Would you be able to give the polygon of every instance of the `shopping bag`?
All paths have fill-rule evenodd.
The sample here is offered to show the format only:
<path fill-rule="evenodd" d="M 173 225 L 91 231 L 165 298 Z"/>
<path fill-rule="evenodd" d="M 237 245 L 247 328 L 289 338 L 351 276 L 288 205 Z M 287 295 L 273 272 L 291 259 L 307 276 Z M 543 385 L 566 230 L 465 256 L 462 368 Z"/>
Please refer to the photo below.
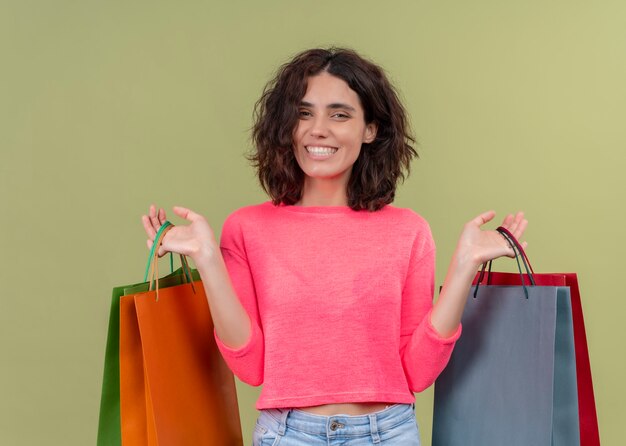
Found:
<path fill-rule="evenodd" d="M 119 349 L 120 321 L 120 299 L 123 295 L 133 292 L 147 291 L 149 287 L 148 281 L 132 284 L 124 285 L 113 288 L 108 326 L 103 375 L 97 441 L 97 446 L 121 446 L 120 395 Z M 159 279 L 159 287 L 164 288 L 184 283 L 183 268 L 181 267 L 169 275 Z M 198 272 L 191 269 L 192 279 L 198 280 Z"/>
<path fill-rule="evenodd" d="M 115 319 L 117 324 L 115 360 L 115 388 L 111 384 L 111 402 L 115 404 L 115 416 L 111 417 L 111 421 L 107 424 L 101 422 L 101 430 L 108 440 L 119 439 L 115 443 L 104 440 L 97 445 L 121 444 L 122 433 L 121 431 L 120 404 L 120 356 L 127 358 L 125 363 L 127 368 L 132 366 L 130 361 L 134 361 L 136 371 L 132 373 L 126 373 L 127 378 L 124 382 L 127 390 L 141 391 L 141 396 L 126 401 L 140 401 L 147 397 L 143 386 L 139 387 L 132 383 L 132 377 L 140 380 L 145 385 L 143 378 L 143 361 L 141 351 L 141 344 L 137 342 L 140 336 L 133 329 L 137 330 L 134 304 L 128 305 L 129 300 L 123 301 L 121 297 L 149 291 L 149 282 L 144 282 L 139 284 L 125 286 L 121 292 L 122 296 L 114 296 L 111 308 L 111 321 L 115 310 Z M 133 426 L 143 434 L 147 432 L 153 433 L 154 429 L 146 429 L 146 422 L 137 421 L 142 417 L 147 420 L 146 408 L 151 408 L 150 404 L 141 402 L 132 413 L 136 414 L 126 418 L 125 431 L 133 430 Z M 159 285 L 161 289 L 180 285 L 189 282 L 184 272 L 185 268 L 181 267 L 169 275 L 159 279 Z M 199 273 L 195 270 L 190 270 L 192 279 L 199 280 Z M 124 330 L 120 332 L 120 319 L 125 321 Z M 104 412 L 101 409 L 101 420 Z M 114 338 L 110 334 L 109 339 Z M 112 374 L 113 370 L 108 373 Z"/>
<path fill-rule="evenodd" d="M 145 445 L 242 445 L 242 439 L 234 378 L 224 361 L 215 343 L 211 316 L 201 280 L 164 288 L 159 287 L 159 281 L 151 280 L 148 291 L 136 292 L 132 290 L 120 299 L 120 403 L 122 444 L 126 446 Z M 158 265 L 155 254 L 164 233 L 154 239 L 154 273 L 150 275 L 158 278 Z M 191 275 L 183 257 L 183 278 L 189 279 Z"/>
<path fill-rule="evenodd" d="M 108 327 L 101 396 L 97 440 L 97 446 L 121 446 L 120 398 L 119 361 L 119 301 L 125 287 L 133 285 L 125 285 L 113 288 Z"/>
<path fill-rule="evenodd" d="M 575 333 L 572 315 L 577 312 L 572 290 L 562 278 L 534 275 L 523 250 L 510 234 L 503 231 L 519 254 L 517 259 L 523 263 L 527 271 L 519 274 L 491 273 L 478 275 L 467 302 L 462 321 L 464 328 L 463 336 L 457 342 L 449 363 L 436 382 L 433 430 L 433 445 L 557 445 L 600 444 L 587 441 L 589 429 L 585 430 L 579 416 L 585 409 L 579 403 Z M 487 285 L 480 285 L 485 277 Z"/>
<path fill-rule="evenodd" d="M 167 446 L 172 445 L 242 445 L 242 439 L 234 377 L 218 350 L 213 333 L 213 324 L 202 281 L 195 281 L 166 288 L 159 288 L 159 281 L 151 280 L 155 285 L 147 291 L 123 296 L 120 301 L 120 400 L 122 446 L 149 445 Z M 157 250 L 164 234 L 155 238 L 154 269 L 153 277 L 158 277 Z M 182 257 L 183 269 L 187 271 L 186 260 Z M 189 278 L 190 274 L 184 272 L 183 277 Z"/>
<path fill-rule="evenodd" d="M 526 253 L 512 235 L 508 233 L 508 237 L 516 244 L 516 248 L 525 261 L 536 284 L 542 286 L 563 286 L 568 287 L 570 291 L 575 351 L 577 391 L 578 395 L 578 411 L 580 444 L 586 446 L 600 446 L 600 440 L 591 369 L 580 291 L 576 273 L 535 273 Z M 521 279 L 529 283 L 528 274 L 522 277 L 518 274 L 488 271 L 483 277 L 477 276 L 475 283 L 479 280 L 483 283 L 493 285 L 521 285 Z"/>

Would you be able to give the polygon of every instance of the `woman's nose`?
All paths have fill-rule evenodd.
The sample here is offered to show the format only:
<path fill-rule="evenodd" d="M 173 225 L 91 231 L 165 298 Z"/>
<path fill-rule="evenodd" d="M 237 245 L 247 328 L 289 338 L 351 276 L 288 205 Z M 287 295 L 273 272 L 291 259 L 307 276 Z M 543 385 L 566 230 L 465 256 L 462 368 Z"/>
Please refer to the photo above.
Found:
<path fill-rule="evenodd" d="M 324 137 L 328 135 L 328 126 L 325 118 L 318 116 L 311 120 L 311 127 L 310 132 L 312 136 L 320 137 Z"/>

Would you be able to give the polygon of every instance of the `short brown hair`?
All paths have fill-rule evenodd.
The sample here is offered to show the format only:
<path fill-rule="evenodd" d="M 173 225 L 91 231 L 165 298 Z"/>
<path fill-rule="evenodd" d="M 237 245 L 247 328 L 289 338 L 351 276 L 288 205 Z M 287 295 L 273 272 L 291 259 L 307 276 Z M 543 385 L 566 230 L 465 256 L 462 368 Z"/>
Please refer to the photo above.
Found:
<path fill-rule="evenodd" d="M 418 155 L 413 146 L 415 140 L 410 133 L 406 112 L 395 90 L 380 67 L 362 57 L 352 50 L 340 48 L 312 49 L 299 53 L 289 62 L 280 67 L 275 77 L 267 84 L 261 97 L 255 105 L 252 139 L 256 149 L 248 158 L 256 168 L 261 185 L 274 204 L 294 204 L 301 198 L 305 176 L 297 163 L 293 150 L 293 134 L 298 122 L 298 107 L 306 92 L 308 78 L 324 71 L 345 81 L 360 98 L 366 124 L 373 123 L 378 127 L 375 141 L 363 144 L 358 158 L 353 166 L 348 185 L 348 205 L 353 209 L 375 211 L 394 201 L 397 183 L 410 173 L 410 161 Z"/>

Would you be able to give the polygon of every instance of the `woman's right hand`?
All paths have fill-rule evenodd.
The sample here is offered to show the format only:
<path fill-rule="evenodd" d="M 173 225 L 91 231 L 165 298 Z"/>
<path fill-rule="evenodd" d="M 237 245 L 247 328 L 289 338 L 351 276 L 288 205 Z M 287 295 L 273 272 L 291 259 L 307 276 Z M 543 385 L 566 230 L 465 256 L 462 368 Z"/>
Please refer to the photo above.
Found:
<path fill-rule="evenodd" d="M 176 253 L 185 255 L 190 257 L 196 262 L 199 257 L 209 254 L 218 249 L 215 239 L 213 231 L 204 217 L 186 208 L 176 206 L 172 209 L 176 215 L 190 222 L 188 225 L 177 225 L 172 227 L 163 238 L 163 242 L 157 255 L 161 256 L 170 251 Z M 148 237 L 147 243 L 149 250 L 152 247 L 156 233 L 161 226 L 166 220 L 165 210 L 161 208 L 157 213 L 155 205 L 150 205 L 149 215 L 142 215 L 142 222 Z"/>

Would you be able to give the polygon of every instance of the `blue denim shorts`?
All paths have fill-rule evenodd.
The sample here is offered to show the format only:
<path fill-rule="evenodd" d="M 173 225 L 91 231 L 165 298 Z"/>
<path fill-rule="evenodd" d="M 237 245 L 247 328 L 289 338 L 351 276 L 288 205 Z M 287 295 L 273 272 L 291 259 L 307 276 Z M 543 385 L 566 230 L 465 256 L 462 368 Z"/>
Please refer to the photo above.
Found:
<path fill-rule="evenodd" d="M 395 404 L 383 410 L 369 414 L 356 416 L 344 415 L 325 416 L 313 414 L 297 409 L 266 409 L 261 411 L 257 420 L 253 436 L 253 446 L 359 446 L 363 445 L 420 446 L 419 432 L 415 417 L 414 404 Z"/>

